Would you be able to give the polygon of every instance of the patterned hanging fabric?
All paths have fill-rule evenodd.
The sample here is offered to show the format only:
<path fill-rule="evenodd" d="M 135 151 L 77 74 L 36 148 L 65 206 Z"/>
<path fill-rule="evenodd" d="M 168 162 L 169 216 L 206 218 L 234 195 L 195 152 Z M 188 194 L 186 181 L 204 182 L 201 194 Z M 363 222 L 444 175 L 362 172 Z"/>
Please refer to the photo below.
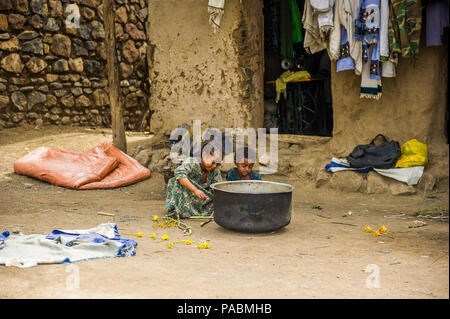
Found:
<path fill-rule="evenodd" d="M 419 54 L 420 36 L 422 20 L 421 4 L 421 0 L 390 0 L 390 15 L 388 39 L 389 39 L 389 48 L 391 52 L 400 54 L 404 57 L 409 58 L 417 58 Z"/>

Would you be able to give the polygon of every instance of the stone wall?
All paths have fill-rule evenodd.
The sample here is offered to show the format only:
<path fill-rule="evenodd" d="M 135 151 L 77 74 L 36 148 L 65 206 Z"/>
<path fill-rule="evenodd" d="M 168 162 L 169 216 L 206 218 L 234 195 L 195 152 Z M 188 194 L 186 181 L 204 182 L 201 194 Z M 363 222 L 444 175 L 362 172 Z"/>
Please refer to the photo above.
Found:
<path fill-rule="evenodd" d="M 103 22 L 103 6 L 101 0 L 0 0 L 0 127 L 11 127 L 26 123 L 40 125 L 46 124 L 110 126 L 109 98 L 107 91 L 107 83 L 105 44 L 105 32 Z M 119 71 L 125 106 L 124 117 L 126 129 L 133 129 L 146 106 L 144 93 L 140 88 L 142 81 L 147 76 L 146 65 L 146 34 L 147 0 L 115 0 L 117 51 L 120 65 Z M 73 25 L 79 16 L 79 25 Z"/>

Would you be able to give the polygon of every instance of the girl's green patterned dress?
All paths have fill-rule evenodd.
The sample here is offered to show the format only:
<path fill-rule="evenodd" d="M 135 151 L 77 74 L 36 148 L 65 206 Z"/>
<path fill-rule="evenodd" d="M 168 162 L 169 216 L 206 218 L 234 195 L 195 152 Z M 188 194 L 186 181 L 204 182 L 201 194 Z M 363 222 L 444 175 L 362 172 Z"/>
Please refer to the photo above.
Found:
<path fill-rule="evenodd" d="M 210 185 L 217 182 L 221 182 L 222 178 L 220 170 L 217 168 L 212 171 L 207 173 L 207 178 L 205 183 L 201 183 L 202 173 L 200 161 L 194 158 L 187 158 L 180 166 L 175 169 L 173 178 L 169 179 L 167 187 L 165 208 L 168 210 L 166 216 L 172 217 L 177 215 L 181 218 L 186 218 L 190 216 L 210 216 L 213 212 L 213 195 Z M 188 178 L 193 185 L 205 193 L 207 199 L 203 201 L 196 197 L 190 190 L 183 186 L 177 181 L 182 178 Z"/>

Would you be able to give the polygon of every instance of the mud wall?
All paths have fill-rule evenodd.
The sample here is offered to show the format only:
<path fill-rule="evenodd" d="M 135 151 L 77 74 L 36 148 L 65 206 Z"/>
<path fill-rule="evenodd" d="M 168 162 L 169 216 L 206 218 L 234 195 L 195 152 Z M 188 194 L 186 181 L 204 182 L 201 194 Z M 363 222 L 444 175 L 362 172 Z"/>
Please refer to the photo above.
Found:
<path fill-rule="evenodd" d="M 403 143 L 413 138 L 428 144 L 432 153 L 449 152 L 445 134 L 445 119 L 447 80 L 447 68 L 446 47 L 421 47 L 420 49 L 420 56 L 415 64 L 409 59 L 400 58 L 396 78 L 382 78 L 382 86 L 383 94 L 380 100 L 362 99 L 358 96 L 362 77 L 355 75 L 352 71 L 338 72 L 333 71 L 332 78 L 333 114 L 334 123 L 333 136 L 331 144 L 333 152 L 338 155 L 347 155 L 356 144 L 362 144 L 370 141 L 376 134 L 381 133 L 392 139 Z M 335 70 L 335 62 L 332 69 Z"/>
<path fill-rule="evenodd" d="M 0 127 L 13 127 L 26 123 L 40 126 L 45 124 L 110 126 L 110 115 L 106 68 L 105 33 L 103 22 L 103 5 L 101 0 L 0 0 Z M 131 131 L 139 124 L 140 116 L 145 110 L 145 96 L 140 88 L 142 82 L 146 77 L 146 56 L 147 44 L 146 25 L 148 9 L 146 0 L 115 0 L 117 50 L 122 93 L 124 97 L 124 115 L 125 127 Z"/>
<path fill-rule="evenodd" d="M 263 118 L 262 95 L 261 51 L 262 1 L 258 0 L 225 0 L 225 10 L 220 29 L 215 33 L 213 27 L 209 25 L 208 0 L 150 0 L 149 4 L 150 38 L 149 68 L 151 84 L 150 108 L 153 113 L 151 120 L 151 131 L 168 134 L 179 124 L 200 120 L 204 123 L 220 129 L 230 127 L 261 127 Z"/>

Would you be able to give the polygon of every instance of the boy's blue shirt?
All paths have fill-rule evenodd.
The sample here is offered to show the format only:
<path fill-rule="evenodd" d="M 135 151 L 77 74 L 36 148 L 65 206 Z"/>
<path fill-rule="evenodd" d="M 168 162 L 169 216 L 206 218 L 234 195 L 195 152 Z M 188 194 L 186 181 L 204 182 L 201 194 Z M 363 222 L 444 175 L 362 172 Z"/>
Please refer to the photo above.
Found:
<path fill-rule="evenodd" d="M 234 167 L 227 172 L 226 179 L 228 181 L 234 181 L 241 180 L 241 178 L 236 167 Z M 261 175 L 252 171 L 249 175 L 250 176 L 250 180 L 262 180 Z"/>

